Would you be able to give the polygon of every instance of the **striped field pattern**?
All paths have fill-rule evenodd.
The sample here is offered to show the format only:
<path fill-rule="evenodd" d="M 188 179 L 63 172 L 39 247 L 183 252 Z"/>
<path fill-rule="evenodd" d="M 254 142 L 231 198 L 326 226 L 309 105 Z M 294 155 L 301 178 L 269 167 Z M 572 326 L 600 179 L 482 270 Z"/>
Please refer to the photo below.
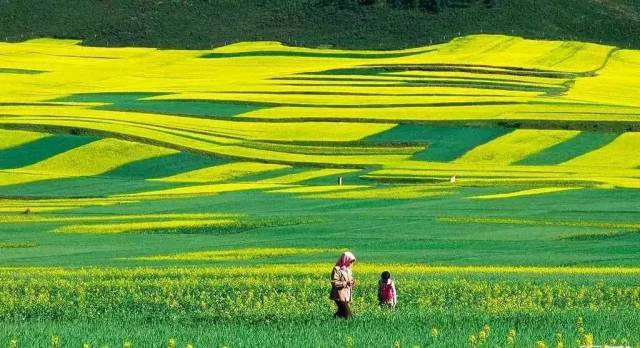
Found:
<path fill-rule="evenodd" d="M 376 346 L 377 332 L 358 341 L 325 320 L 330 317 L 326 277 L 339 253 L 348 249 L 358 254 L 356 302 L 362 320 L 353 322 L 370 330 L 379 321 L 403 335 L 384 346 L 546 347 L 546 342 L 588 344 L 594 337 L 638 345 L 640 291 L 633 277 L 640 273 L 640 195 L 640 51 L 580 42 L 543 41 L 498 35 L 472 35 L 443 44 L 393 51 L 358 51 L 289 47 L 276 42 L 245 42 L 207 50 L 87 47 L 74 40 L 39 39 L 16 43 L 0 43 L 0 267 L 0 325 L 32 320 L 26 327 L 39 332 L 40 320 L 58 320 L 65 325 L 101 325 L 106 328 L 125 325 L 113 335 L 129 334 L 132 316 L 146 324 L 164 321 L 174 326 L 194 319 L 221 326 L 201 330 L 211 337 L 198 346 L 228 346 L 223 336 L 240 346 L 322 346 L 319 328 L 342 335 L 334 346 Z M 401 321 L 380 311 L 372 291 L 380 271 L 387 269 L 398 276 Z M 296 337 L 243 335 L 244 328 L 266 334 L 272 319 Z M 0 333 L 0 341 L 18 346 L 11 336 L 22 328 Z M 159 346 L 155 336 L 145 333 L 146 346 Z M 93 336 L 79 332 L 77 347 Z M 38 346 L 24 334 L 19 342 Z M 99 336 L 89 346 L 103 346 Z M 132 346 L 110 341 L 109 346 Z"/>

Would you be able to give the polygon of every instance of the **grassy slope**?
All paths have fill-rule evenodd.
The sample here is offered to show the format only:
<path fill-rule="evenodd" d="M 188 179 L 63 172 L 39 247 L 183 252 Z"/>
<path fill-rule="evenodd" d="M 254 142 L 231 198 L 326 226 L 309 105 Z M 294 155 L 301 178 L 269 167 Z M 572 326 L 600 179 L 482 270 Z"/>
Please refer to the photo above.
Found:
<path fill-rule="evenodd" d="M 177 198 L 62 211 L 49 216 L 67 217 L 78 216 L 77 224 L 83 224 L 81 219 L 132 214 L 193 213 L 206 212 L 245 214 L 255 220 L 266 219 L 272 222 L 262 227 L 250 226 L 233 229 L 200 228 L 154 233 L 128 233 L 116 235 L 88 234 L 59 234 L 50 232 L 58 226 L 75 224 L 71 222 L 38 222 L 4 223 L 0 232 L 0 241 L 34 241 L 38 246 L 30 248 L 4 249 L 0 255 L 0 263 L 4 265 L 114 266 L 135 265 L 176 265 L 172 262 L 122 260 L 117 258 L 207 250 L 230 249 L 253 247 L 315 247 L 324 248 L 351 247 L 365 262 L 399 262 L 465 265 L 474 264 L 511 265 L 640 265 L 637 242 L 640 235 L 621 227 L 610 227 L 609 223 L 637 223 L 636 203 L 638 195 L 636 190 L 583 190 L 498 200 L 473 200 L 462 197 L 514 190 L 502 188 L 468 188 L 455 195 L 398 201 L 378 200 L 355 201 L 344 199 L 306 199 L 284 193 L 237 192 L 208 197 Z M 242 261 L 251 264 L 291 262 L 327 262 L 326 254 L 308 254 Z M 534 220 L 534 224 L 518 223 L 465 223 L 465 219 L 491 217 L 521 220 Z M 570 226 L 573 221 L 607 223 L 599 227 Z M 439 217 L 462 217 L 457 223 L 442 221 Z M 554 225 L 536 225 L 535 222 L 561 221 L 566 223 Z M 212 261 L 189 261 L 189 265 L 218 264 Z"/>
<path fill-rule="evenodd" d="M 305 46 L 331 45 L 348 48 L 386 48 L 415 47 L 426 43 L 446 41 L 460 33 L 504 33 L 536 38 L 576 38 L 584 41 L 603 42 L 623 47 L 640 47 L 640 5 L 635 0 L 568 0 L 564 1 L 548 0 L 498 0 L 495 8 L 487 9 L 479 5 L 466 9 L 449 9 L 437 14 L 429 14 L 416 10 L 391 9 L 381 6 L 357 6 L 356 1 L 282 0 L 161 1 L 157 2 L 120 0 L 107 2 L 95 0 L 77 2 L 0 0 L 0 9 L 3 19 L 0 23 L 0 39 L 13 41 L 42 36 L 85 39 L 85 44 L 103 46 L 143 46 L 173 48 L 207 48 L 237 41 L 273 40 Z"/>

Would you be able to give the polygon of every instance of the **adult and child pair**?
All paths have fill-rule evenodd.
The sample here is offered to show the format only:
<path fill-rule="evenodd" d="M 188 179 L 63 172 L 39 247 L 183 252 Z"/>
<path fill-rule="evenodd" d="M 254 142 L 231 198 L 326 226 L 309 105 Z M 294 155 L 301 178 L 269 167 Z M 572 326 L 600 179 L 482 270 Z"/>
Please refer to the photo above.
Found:
<path fill-rule="evenodd" d="M 331 273 L 331 287 L 330 299 L 335 302 L 337 310 L 333 317 L 340 318 L 351 318 L 352 315 L 350 307 L 352 300 L 352 290 L 356 282 L 353 276 L 352 267 L 356 261 L 356 257 L 350 252 L 344 252 L 337 261 Z M 381 308 L 394 309 L 397 303 L 397 295 L 394 282 L 389 271 L 383 271 L 378 282 L 378 300 Z"/>

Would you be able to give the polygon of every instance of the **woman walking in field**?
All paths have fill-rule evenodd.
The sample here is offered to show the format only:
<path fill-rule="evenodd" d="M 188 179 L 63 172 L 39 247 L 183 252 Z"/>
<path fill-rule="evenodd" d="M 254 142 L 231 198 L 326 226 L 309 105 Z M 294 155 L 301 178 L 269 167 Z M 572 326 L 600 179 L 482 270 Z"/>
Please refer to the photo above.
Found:
<path fill-rule="evenodd" d="M 334 318 L 342 318 L 347 319 L 351 318 L 350 304 L 352 299 L 352 288 L 355 283 L 352 273 L 352 266 L 356 260 L 355 256 L 350 252 L 343 252 L 332 271 L 331 276 L 331 282 L 332 288 L 330 298 L 336 303 L 337 311 L 334 315 Z"/>

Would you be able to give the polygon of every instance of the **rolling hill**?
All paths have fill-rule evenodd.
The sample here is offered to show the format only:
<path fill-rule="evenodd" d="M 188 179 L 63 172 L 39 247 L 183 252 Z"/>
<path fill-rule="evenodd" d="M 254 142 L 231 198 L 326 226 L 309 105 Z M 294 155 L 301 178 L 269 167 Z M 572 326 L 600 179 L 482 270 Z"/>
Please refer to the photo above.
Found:
<path fill-rule="evenodd" d="M 540 39 L 573 40 L 601 43 L 627 48 L 640 48 L 640 6 L 636 0 L 352 0 L 222 0 L 192 1 L 188 0 L 130 1 L 123 0 L 111 1 L 91 0 L 70 2 L 56 0 L 34 1 L 5 0 L 0 2 L 0 13 L 4 14 L 0 26 L 0 39 L 7 41 L 19 41 L 42 37 L 52 37 L 66 39 L 83 39 L 84 44 L 92 46 L 136 46 L 166 48 L 208 49 L 238 42 L 253 41 L 279 41 L 289 45 L 310 47 L 329 46 L 347 49 L 396 49 L 421 46 L 426 44 L 446 42 L 456 37 L 481 33 L 504 34 Z"/>

